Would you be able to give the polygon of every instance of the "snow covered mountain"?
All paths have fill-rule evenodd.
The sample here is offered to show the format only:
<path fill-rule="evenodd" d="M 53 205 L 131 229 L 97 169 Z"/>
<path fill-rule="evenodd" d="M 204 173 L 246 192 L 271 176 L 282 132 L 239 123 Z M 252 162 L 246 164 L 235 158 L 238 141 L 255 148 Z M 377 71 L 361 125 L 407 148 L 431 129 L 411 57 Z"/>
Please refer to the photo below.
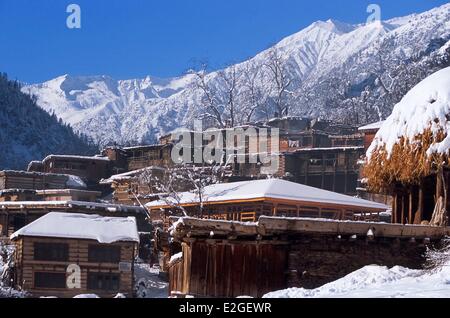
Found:
<path fill-rule="evenodd" d="M 432 68 L 427 66 L 431 59 L 442 53 L 442 48 L 449 48 L 450 34 L 450 3 L 426 12 L 370 24 L 352 25 L 332 20 L 316 22 L 297 33 L 282 40 L 272 48 L 262 52 L 251 59 L 233 66 L 236 70 L 261 70 L 275 49 L 282 56 L 290 81 L 288 102 L 291 106 L 290 114 L 318 116 L 362 123 L 387 116 L 403 91 L 408 91 L 414 85 L 429 74 L 415 70 Z M 161 79 L 150 76 L 144 79 L 122 80 L 118 81 L 106 76 L 74 77 L 65 75 L 44 83 L 24 87 L 22 91 L 36 96 L 39 105 L 48 112 L 54 113 L 77 130 L 86 134 L 102 145 L 112 142 L 124 144 L 131 143 L 153 142 L 158 136 L 181 126 L 188 125 L 193 116 L 202 106 L 202 93 L 194 83 L 196 79 L 195 75 L 190 74 L 176 78 Z M 263 73 L 257 85 L 269 101 L 274 97 L 267 73 Z M 220 86 L 219 72 L 211 72 L 207 77 L 208 82 Z M 415 76 L 410 75 L 413 68 Z M 411 78 L 410 84 L 405 78 Z"/>
<path fill-rule="evenodd" d="M 20 86 L 17 82 L 8 80 L 5 74 L 0 74 L 0 143 L 4 150 L 0 155 L 0 169 L 25 169 L 31 160 L 41 159 L 50 154 L 77 154 L 90 155 L 94 154 L 98 151 L 97 147 L 90 145 L 86 136 L 79 136 L 69 127 L 37 106 L 33 100 L 27 95 L 20 91 Z"/>

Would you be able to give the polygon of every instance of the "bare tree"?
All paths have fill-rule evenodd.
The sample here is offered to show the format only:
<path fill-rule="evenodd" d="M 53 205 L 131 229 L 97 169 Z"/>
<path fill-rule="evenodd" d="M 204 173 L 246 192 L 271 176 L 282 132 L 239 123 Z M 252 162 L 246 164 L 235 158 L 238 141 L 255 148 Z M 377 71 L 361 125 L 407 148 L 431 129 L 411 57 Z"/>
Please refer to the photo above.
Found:
<path fill-rule="evenodd" d="M 226 167 L 220 164 L 205 166 L 190 166 L 184 165 L 166 169 L 163 175 L 155 174 L 153 170 L 147 170 L 142 173 L 139 179 L 140 183 L 156 190 L 158 193 L 159 200 L 163 201 L 165 204 L 173 209 L 172 213 L 176 214 L 180 211 L 184 216 L 188 216 L 188 213 L 182 205 L 183 197 L 182 193 L 189 191 L 193 193 L 198 201 L 199 205 L 199 213 L 202 214 L 204 202 L 207 201 L 204 192 L 205 187 L 214 184 L 219 183 L 223 180 L 226 171 Z"/>
<path fill-rule="evenodd" d="M 267 95 L 264 90 L 261 83 L 263 74 L 261 68 L 252 61 L 248 61 L 245 66 L 243 73 L 243 79 L 242 88 L 244 91 L 243 96 L 244 96 L 242 108 L 242 114 L 245 119 L 246 123 L 251 122 L 258 112 L 264 114 L 267 120 L 271 117 L 270 110 L 269 106 L 267 102 Z"/>
<path fill-rule="evenodd" d="M 215 73 L 216 76 L 207 73 L 207 65 L 202 63 L 200 70 L 194 72 L 197 79 L 195 82 L 196 87 L 202 95 L 201 100 L 203 107 L 200 113 L 196 116 L 203 120 L 213 120 L 218 128 L 227 128 L 232 127 L 242 122 L 243 117 L 240 111 L 240 103 L 241 97 L 240 81 L 242 73 L 235 64 Z"/>
<path fill-rule="evenodd" d="M 279 116 L 287 116 L 289 112 L 289 105 L 286 100 L 288 95 L 290 94 L 289 89 L 292 81 L 290 79 L 287 71 L 286 62 L 276 47 L 272 47 L 269 51 L 269 55 L 268 60 L 264 65 L 269 71 L 269 75 L 272 83 L 272 88 L 274 96 L 274 102 Z"/>
<path fill-rule="evenodd" d="M 242 123 L 242 118 L 240 113 L 239 102 L 240 91 L 239 86 L 239 81 L 243 73 L 238 69 L 236 65 L 231 65 L 225 69 L 218 72 L 219 84 L 221 88 L 218 92 L 219 96 L 218 98 L 223 106 L 220 108 L 224 109 L 224 115 L 226 119 L 226 127 L 235 127 L 237 123 Z"/>
<path fill-rule="evenodd" d="M 217 88 L 213 84 L 212 86 L 211 80 L 208 76 L 208 66 L 206 63 L 202 63 L 200 69 L 195 71 L 191 71 L 196 77 L 196 81 L 194 82 L 195 88 L 199 90 L 202 94 L 201 101 L 203 106 L 202 113 L 198 114 L 198 117 L 203 120 L 208 120 L 213 119 L 219 128 L 226 128 L 226 124 L 223 117 L 223 109 L 219 97 Z"/>

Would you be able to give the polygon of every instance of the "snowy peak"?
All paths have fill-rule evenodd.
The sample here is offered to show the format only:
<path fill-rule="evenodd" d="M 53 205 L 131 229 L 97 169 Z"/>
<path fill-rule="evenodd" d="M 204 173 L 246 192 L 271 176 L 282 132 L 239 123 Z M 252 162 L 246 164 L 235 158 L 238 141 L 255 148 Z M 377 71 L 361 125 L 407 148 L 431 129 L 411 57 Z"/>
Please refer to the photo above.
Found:
<path fill-rule="evenodd" d="M 264 71 L 273 51 L 277 51 L 283 60 L 292 83 L 289 90 L 294 99 L 289 101 L 293 106 L 292 113 L 303 116 L 317 116 L 328 115 L 331 108 L 339 107 L 348 110 L 341 100 L 334 100 L 331 91 L 333 85 L 326 82 L 346 76 L 346 81 L 356 81 L 354 95 L 359 96 L 368 84 L 372 85 L 373 79 L 369 78 L 370 71 L 379 69 L 380 43 L 386 43 L 387 61 L 404 61 L 409 64 L 416 54 L 431 54 L 430 46 L 442 51 L 441 42 L 447 43 L 450 39 L 450 3 L 426 12 L 393 19 L 365 24 L 353 25 L 331 19 L 324 21 L 318 21 L 296 33 L 283 39 L 273 47 L 260 53 L 253 58 L 236 65 L 239 70 L 254 70 L 262 74 L 258 83 L 269 104 L 273 96 L 273 85 Z M 38 105 L 49 112 L 53 112 L 78 130 L 84 132 L 103 145 L 112 141 L 120 143 L 154 142 L 158 135 L 167 133 L 178 127 L 187 125 L 193 114 L 198 113 L 202 104 L 201 93 L 192 85 L 195 80 L 194 74 L 166 79 L 150 76 L 140 79 L 116 80 L 106 76 L 75 76 L 65 75 L 44 83 L 24 87 L 23 91 L 36 96 L 38 100 Z M 220 88 L 220 77 L 217 72 L 211 72 L 206 78 Z M 306 91 L 313 99 L 301 100 Z M 332 111 L 332 117 L 343 116 L 338 112 Z M 374 112 L 378 108 L 370 106 Z"/>
<path fill-rule="evenodd" d="M 332 31 L 342 34 L 347 33 L 353 31 L 356 27 L 353 25 L 336 20 L 332 19 L 330 19 L 325 22 L 326 25 L 323 25 L 323 27 L 328 28 Z"/>

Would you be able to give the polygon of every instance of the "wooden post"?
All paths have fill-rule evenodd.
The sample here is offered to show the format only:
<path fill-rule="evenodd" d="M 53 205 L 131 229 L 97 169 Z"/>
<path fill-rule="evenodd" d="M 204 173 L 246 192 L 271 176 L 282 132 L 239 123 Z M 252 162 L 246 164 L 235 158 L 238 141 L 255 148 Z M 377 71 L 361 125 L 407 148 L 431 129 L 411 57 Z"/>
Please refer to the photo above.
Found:
<path fill-rule="evenodd" d="M 398 223 L 403 224 L 404 224 L 405 216 L 405 196 L 402 192 L 401 199 L 401 215 L 400 222 Z"/>
<path fill-rule="evenodd" d="M 391 221 L 393 224 L 397 223 L 398 204 L 398 197 L 397 193 L 394 193 L 392 205 L 392 210 Z"/>
<path fill-rule="evenodd" d="M 421 223 L 423 220 L 423 216 L 424 200 L 423 181 L 424 180 L 421 180 L 419 185 L 418 202 L 418 208 L 415 216 L 414 223 L 415 224 L 421 224 Z"/>
<path fill-rule="evenodd" d="M 410 224 L 413 224 L 414 220 L 413 219 L 413 194 L 414 190 L 412 186 L 410 189 L 409 196 L 409 205 L 408 222 L 406 223 Z"/>
<path fill-rule="evenodd" d="M 438 201 L 440 196 L 441 198 L 442 194 L 442 189 L 443 185 L 442 184 L 442 180 L 441 175 L 442 171 L 441 169 L 443 168 L 440 168 L 440 169 L 436 176 L 436 204 Z"/>
<path fill-rule="evenodd" d="M 273 208 L 273 216 L 277 216 L 278 205 L 276 203 Z"/>
<path fill-rule="evenodd" d="M 326 169 L 325 154 L 322 154 L 322 167 L 321 180 L 322 178 L 321 183 L 321 189 L 325 189 L 325 173 Z"/>

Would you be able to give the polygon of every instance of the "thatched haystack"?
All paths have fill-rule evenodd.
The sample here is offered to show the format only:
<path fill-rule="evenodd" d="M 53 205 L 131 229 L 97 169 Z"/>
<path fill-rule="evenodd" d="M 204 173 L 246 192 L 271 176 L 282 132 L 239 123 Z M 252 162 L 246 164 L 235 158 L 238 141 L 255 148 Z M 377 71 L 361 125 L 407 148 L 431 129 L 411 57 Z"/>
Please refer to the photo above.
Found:
<path fill-rule="evenodd" d="M 448 204 L 448 186 L 450 166 L 449 160 L 450 146 L 450 68 L 445 68 L 430 76 L 416 86 L 395 106 L 392 114 L 385 122 L 377 134 L 367 154 L 367 162 L 364 172 L 370 190 L 392 194 L 396 197 L 393 208 L 394 214 L 393 220 L 399 223 L 418 223 L 424 220 L 441 225 L 446 222 L 445 217 Z M 424 219 L 424 213 L 431 208 L 429 191 L 434 191 L 433 213 Z"/>

